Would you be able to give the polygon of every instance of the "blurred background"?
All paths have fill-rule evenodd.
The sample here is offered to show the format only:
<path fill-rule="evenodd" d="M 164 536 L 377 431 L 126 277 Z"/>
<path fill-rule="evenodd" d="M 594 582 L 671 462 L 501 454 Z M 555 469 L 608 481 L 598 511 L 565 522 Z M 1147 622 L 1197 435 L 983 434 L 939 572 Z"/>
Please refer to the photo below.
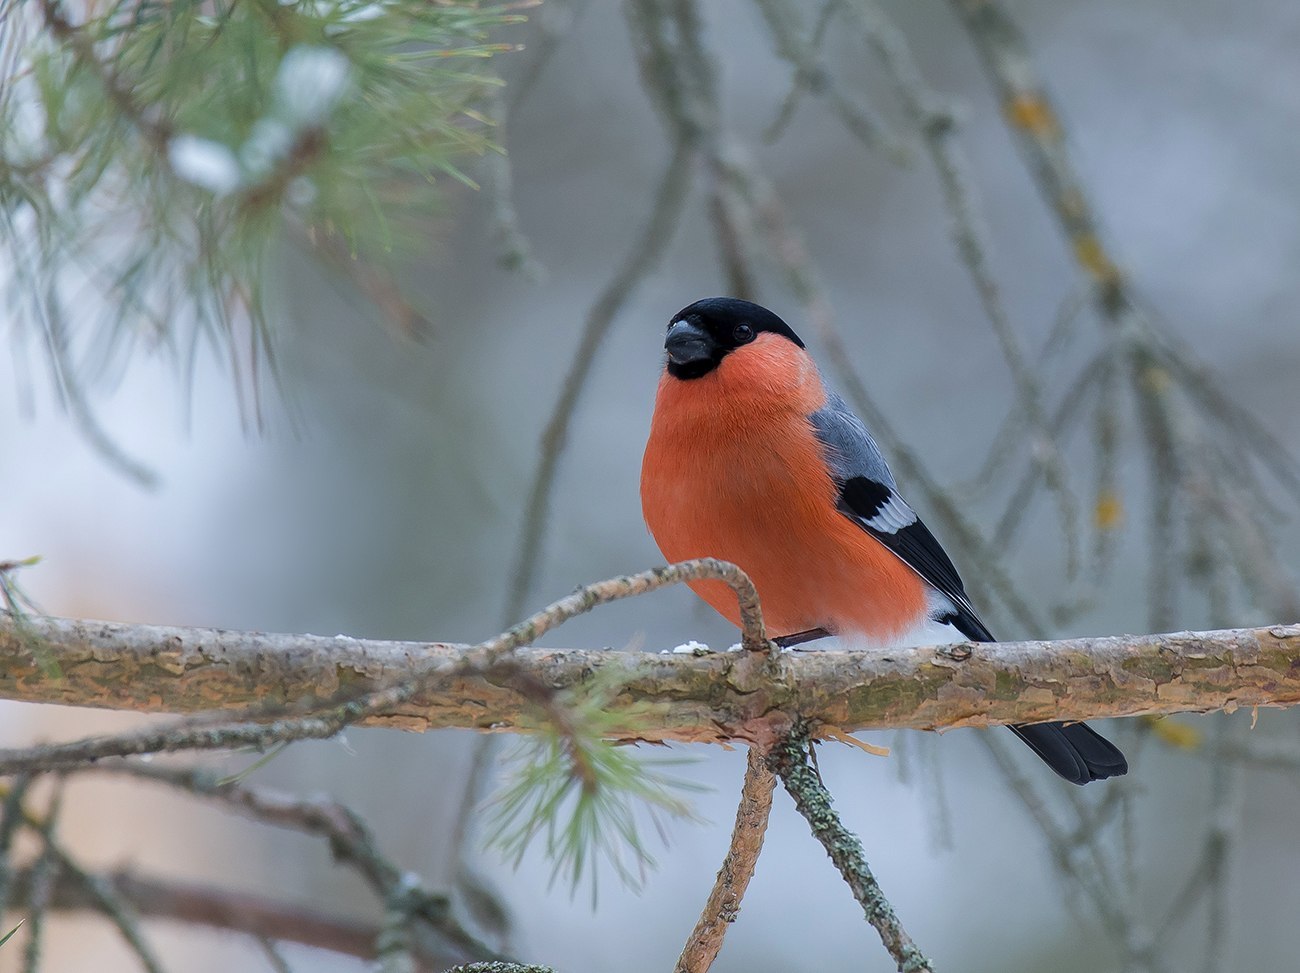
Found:
<path fill-rule="evenodd" d="M 388 638 L 478 641 L 505 624 L 542 432 L 578 353 L 595 351 L 557 469 L 539 555 L 521 607 L 531 611 L 581 583 L 660 563 L 640 516 L 637 482 L 668 318 L 689 301 L 745 287 L 788 320 L 824 362 L 835 334 L 890 427 L 989 542 L 1033 619 L 981 589 L 985 569 L 899 468 L 901 487 L 947 544 L 999 633 L 1039 637 L 1295 622 L 1296 499 L 1263 469 L 1231 412 L 1190 391 L 1170 407 L 1201 444 L 1161 467 L 1136 371 L 1118 368 L 1051 442 L 1069 483 L 1076 527 L 1064 530 L 1061 495 L 1035 485 L 1016 533 L 997 539 L 996 524 L 1041 450 L 1032 411 L 952 236 L 953 210 L 891 70 L 842 11 L 825 32 L 818 55 L 837 92 L 874 113 L 911 158 L 863 144 L 820 89 L 804 93 L 775 140 L 765 138 L 791 92 L 792 66 L 779 56 L 762 5 L 728 0 L 703 5 L 705 57 L 718 97 L 706 130 L 726 135 L 720 155 L 761 173 L 805 251 L 824 305 L 799 294 L 735 185 L 738 249 L 752 257 L 741 275 L 720 241 L 716 164 L 699 155 L 670 240 L 648 265 L 596 348 L 583 335 L 596 300 L 637 242 L 672 150 L 623 9 L 614 4 L 544 4 L 499 36 L 525 49 L 491 59 L 504 81 L 514 220 L 540 276 L 501 266 L 500 194 L 449 183 L 416 252 L 399 257 L 395 280 L 430 322 L 422 339 L 387 326 L 367 295 L 299 247 L 276 250 L 267 287 L 278 374 L 252 409 L 225 354 L 201 348 L 192 375 L 143 350 L 84 388 L 96 421 L 122 452 L 157 473 L 151 489 L 122 474 L 67 416 L 36 336 L 12 307 L 0 381 L 0 557 L 42 556 L 22 577 L 27 594 L 51 615 Z M 1105 728 L 1136 760 L 1123 783 L 1076 793 L 1008 749 L 1063 832 L 1096 831 L 1062 852 L 977 733 L 867 735 L 894 752 L 884 759 L 830 744 L 819 755 L 826 780 L 908 930 L 941 970 L 1292 969 L 1300 948 L 1290 895 L 1300 864 L 1294 812 L 1300 773 L 1300 727 L 1293 713 L 1199 717 Z M 1140 318 L 1277 438 L 1275 456 L 1300 454 L 1300 219 L 1300 8 L 1292 4 L 1161 3 L 1006 3 L 1060 112 L 1068 153 Z M 1020 151 L 971 33 L 943 2 L 882 4 L 939 110 L 950 111 L 988 273 L 1048 418 L 1123 326 L 1107 320 Z M 683 775 L 709 788 L 694 800 L 700 822 L 674 821 L 640 891 L 602 872 L 597 902 L 556 882 L 540 853 L 513 870 L 471 835 L 464 856 L 509 908 L 508 948 L 560 971 L 669 969 L 695 920 L 725 850 L 745 755 L 682 747 Z M 144 785 L 88 778 L 69 787 L 60 833 L 89 862 L 260 891 L 373 920 L 380 908 L 317 847 Z M 474 735 L 349 730 L 343 740 L 295 745 L 255 773 L 260 784 L 342 798 L 370 821 L 388 853 L 441 888 L 455 880 L 454 822 L 469 774 Z M 721 971 L 890 970 L 891 962 L 785 794 L 778 792 L 759 870 L 714 969 Z M 682 588 L 621 603 L 564 626 L 546 644 L 660 650 L 692 637 L 722 647 L 736 636 Z M 160 923 L 148 929 L 175 970 L 264 969 L 260 947 L 242 938 Z M 43 970 L 135 968 L 105 922 L 59 917 L 47 937 Z M 0 711 L 6 745 L 132 726 L 131 717 L 6 703 Z M 1191 487 L 1170 513 L 1161 503 L 1191 476 L 1266 511 L 1240 527 L 1239 511 L 1198 506 Z M 286 946 L 293 970 L 351 970 L 358 962 Z M 1127 925 L 1101 914 L 1087 887 L 1112 881 Z M 1239 451 L 1238 481 L 1207 458 Z M 1260 740 L 1278 757 L 1267 766 L 1250 755 Z M 1223 537 L 1236 530 L 1256 546 L 1238 551 Z M 18 951 L 0 952 L 0 969 L 19 969 Z M 468 171 L 487 185 L 491 160 Z"/>

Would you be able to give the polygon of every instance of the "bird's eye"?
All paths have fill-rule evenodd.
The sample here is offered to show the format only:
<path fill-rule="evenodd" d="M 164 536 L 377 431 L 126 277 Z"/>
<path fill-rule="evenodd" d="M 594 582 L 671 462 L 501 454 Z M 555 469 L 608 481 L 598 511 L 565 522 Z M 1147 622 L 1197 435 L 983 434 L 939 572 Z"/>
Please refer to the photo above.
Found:
<path fill-rule="evenodd" d="M 755 336 L 755 332 L 752 326 L 747 323 L 742 323 L 735 326 L 733 330 L 733 339 L 739 344 L 744 344 L 753 340 Z"/>

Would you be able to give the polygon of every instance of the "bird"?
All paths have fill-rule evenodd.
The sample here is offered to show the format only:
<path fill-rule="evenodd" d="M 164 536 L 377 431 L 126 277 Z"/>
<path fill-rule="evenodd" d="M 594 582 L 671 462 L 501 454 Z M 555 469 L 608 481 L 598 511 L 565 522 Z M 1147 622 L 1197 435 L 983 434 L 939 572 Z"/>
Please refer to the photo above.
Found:
<path fill-rule="evenodd" d="M 663 555 L 671 562 L 710 556 L 734 563 L 747 573 L 758 591 L 767 627 L 785 647 L 827 636 L 900 646 L 909 634 L 938 626 L 973 643 L 997 641 L 974 610 L 952 560 L 905 499 L 870 431 L 839 394 L 828 388 L 799 335 L 776 313 L 743 299 L 720 297 L 696 301 L 672 316 L 664 339 L 665 356 L 642 465 L 640 489 L 644 521 Z M 1127 762 L 1118 748 L 1083 722 L 1013 724 L 1009 728 L 1062 778 L 1078 785 L 1127 773 Z M 689 583 L 698 596 L 739 627 L 738 601 L 726 583 L 707 579 Z"/>

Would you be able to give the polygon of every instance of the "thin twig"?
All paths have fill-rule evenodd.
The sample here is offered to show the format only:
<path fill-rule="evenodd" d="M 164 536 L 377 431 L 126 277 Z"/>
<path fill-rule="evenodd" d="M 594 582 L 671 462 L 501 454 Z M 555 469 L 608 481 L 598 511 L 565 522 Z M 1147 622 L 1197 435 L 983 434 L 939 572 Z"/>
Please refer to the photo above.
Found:
<path fill-rule="evenodd" d="M 573 361 L 563 383 L 561 393 L 542 436 L 539 462 L 529 491 L 520 542 L 505 609 L 506 618 L 517 618 L 526 603 L 541 553 L 546 519 L 559 462 L 567 440 L 569 426 L 605 336 L 630 296 L 660 258 L 675 229 L 689 189 L 691 152 L 683 141 L 677 141 L 652 202 L 650 216 L 644 230 L 616 273 L 591 307 Z"/>
<path fill-rule="evenodd" d="M 870 150 L 881 150 L 896 163 L 904 164 L 911 161 L 913 153 L 907 143 L 889 128 L 871 111 L 861 108 L 844 95 L 833 74 L 822 60 L 819 48 L 834 15 L 843 4 L 838 0 L 826 0 L 810 33 L 804 29 L 803 6 L 790 0 L 757 0 L 757 5 L 774 43 L 775 52 L 793 68 L 794 73 L 790 90 L 764 137 L 767 142 L 777 140 L 793 116 L 800 97 L 807 92 L 824 99 L 846 130 Z"/>
<path fill-rule="evenodd" d="M 544 269 L 533 253 L 533 249 L 521 227 L 514 199 L 514 177 L 512 163 L 507 150 L 508 121 L 510 112 L 505 94 L 505 84 L 494 88 L 489 100 L 489 112 L 495 125 L 497 146 L 484 161 L 486 175 L 485 188 L 490 199 L 492 212 L 491 229 L 497 247 L 498 261 L 503 268 L 520 273 L 524 278 L 534 282 L 542 280 L 545 275 Z"/>
<path fill-rule="evenodd" d="M 831 796 L 809 758 L 810 742 L 806 727 L 798 727 L 772 749 L 768 765 L 779 776 L 799 811 L 808 821 L 814 835 L 821 843 L 862 907 L 867 920 L 876 928 L 885 947 L 896 962 L 899 973 L 932 973 L 933 967 L 906 933 L 867 864 L 860 840 L 843 825 L 833 808 Z"/>
<path fill-rule="evenodd" d="M 66 880 L 78 887 L 87 905 L 99 912 L 116 927 L 120 936 L 136 956 L 147 973 L 163 973 L 163 968 L 152 947 L 145 939 L 140 929 L 139 916 L 129 898 L 121 894 L 114 884 L 102 876 L 86 871 L 55 841 L 50 829 L 51 821 L 29 821 L 29 824 L 40 833 L 59 877 L 58 882 Z"/>
<path fill-rule="evenodd" d="M 745 775 L 730 844 L 712 890 L 700 917 L 677 962 L 676 973 L 705 973 L 711 966 L 721 947 L 728 925 L 736 919 L 746 890 L 753 875 L 765 836 L 776 779 L 767 766 L 767 755 L 759 747 L 751 746 L 748 751 Z"/>
<path fill-rule="evenodd" d="M 1025 41 L 1015 22 L 993 0 L 950 0 L 999 92 L 1004 116 L 1012 130 L 1035 183 L 1051 209 L 1068 240 L 1076 262 L 1092 282 L 1104 315 L 1113 318 L 1134 304 L 1127 292 L 1127 283 L 1104 246 L 1090 204 L 1066 150 L 1064 135 L 1057 113 L 1035 69 Z"/>
<path fill-rule="evenodd" d="M 11 783 L 0 805 L 0 919 L 2 919 L 11 899 L 15 870 L 12 846 L 24 818 L 24 801 L 34 779 L 32 775 L 20 774 Z"/>
<path fill-rule="evenodd" d="M 1107 930 L 1132 964 L 1155 973 L 1166 969 L 1152 946 L 1153 941 L 1137 927 L 1137 917 L 1124 909 L 1113 880 L 1097 852 L 1098 833 L 1097 817 L 1091 827 L 1081 825 L 1072 832 L 1056 820 L 1041 791 L 1019 768 L 1002 741 L 993 734 L 981 733 L 978 739 L 993 758 L 1003 776 L 1045 838 L 1058 870 L 1071 881 L 1076 889 L 1083 892 Z"/>
<path fill-rule="evenodd" d="M 228 808 L 266 824 L 326 838 L 336 861 L 352 867 L 382 900 L 400 888 L 409 896 L 412 890 L 412 876 L 380 852 L 374 835 L 362 819 L 348 807 L 328 798 L 303 798 L 265 788 L 232 782 L 211 771 L 192 767 L 171 767 L 125 760 L 107 760 L 87 769 L 94 771 L 123 774 L 168 785 L 223 804 Z M 485 949 L 452 923 L 448 916 L 446 899 L 425 890 L 426 907 L 420 915 L 429 920 L 459 945 L 479 950 Z"/>
<path fill-rule="evenodd" d="M 63 791 L 62 785 L 56 787 L 44 816 L 42 828 L 38 829 L 45 842 L 31 870 L 25 902 L 28 914 L 25 925 L 27 940 L 24 952 L 24 973 L 37 973 L 40 967 L 41 951 L 46 917 L 59 871 L 59 863 L 55 854 L 53 839 L 59 820 Z"/>
<path fill-rule="evenodd" d="M 478 927 L 497 934 L 499 944 L 507 944 L 513 919 L 509 909 L 486 878 L 479 874 L 469 861 L 472 829 L 485 797 L 503 737 L 493 734 L 481 734 L 472 742 L 470 763 L 456 816 L 450 834 L 448 868 L 457 897 Z"/>
<path fill-rule="evenodd" d="M 1234 901 L 1232 882 L 1232 858 L 1241 838 L 1244 797 L 1244 768 L 1242 762 L 1222 755 L 1223 748 L 1244 737 L 1247 726 L 1241 719 L 1224 714 L 1219 716 L 1215 732 L 1216 744 L 1221 752 L 1212 769 L 1210 818 L 1206 844 L 1206 854 L 1209 864 L 1206 875 L 1207 909 L 1203 970 L 1207 973 L 1214 973 L 1231 968 L 1228 961 L 1230 942 L 1232 906 Z"/>
<path fill-rule="evenodd" d="M 346 237 L 331 226 L 315 225 L 304 227 L 294 224 L 302 244 L 347 278 L 379 311 L 390 324 L 405 338 L 423 339 L 433 331 L 433 325 L 426 314 L 411 303 L 390 271 L 368 260 L 350 246 Z"/>
<path fill-rule="evenodd" d="M 939 179 L 950 220 L 950 231 L 960 258 L 968 272 L 1015 383 L 1019 408 L 1031 433 L 1030 456 L 1058 503 L 1060 521 L 1065 538 L 1067 575 L 1074 575 L 1078 560 L 1078 505 L 1055 437 L 1049 428 L 1040 382 L 1030 366 L 1020 338 L 1012 324 L 988 257 L 991 247 L 974 202 L 969 163 L 956 140 L 956 124 L 950 110 L 939 105 L 936 97 L 925 83 L 906 38 L 874 0 L 859 0 L 851 5 L 859 25 L 887 71 L 905 111 L 917 129 Z"/>
<path fill-rule="evenodd" d="M 281 952 L 276 943 L 268 938 L 260 937 L 258 943 L 268 964 L 274 973 L 293 973 L 292 968 Z"/>
<path fill-rule="evenodd" d="M 277 943 L 293 943 L 372 961 L 375 957 L 374 945 L 379 925 L 326 915 L 254 893 L 215 888 L 127 872 L 89 876 L 98 888 L 110 890 L 142 918 L 167 920 L 194 926 L 233 931 Z M 54 886 L 50 909 L 62 911 L 99 910 L 98 901 L 85 883 L 62 871 Z M 416 952 L 421 968 L 429 971 L 442 970 L 476 956 L 449 947 L 445 940 L 422 934 L 416 938 Z M 31 879 L 31 871 L 25 870 L 17 875 L 17 890 L 25 896 Z"/>

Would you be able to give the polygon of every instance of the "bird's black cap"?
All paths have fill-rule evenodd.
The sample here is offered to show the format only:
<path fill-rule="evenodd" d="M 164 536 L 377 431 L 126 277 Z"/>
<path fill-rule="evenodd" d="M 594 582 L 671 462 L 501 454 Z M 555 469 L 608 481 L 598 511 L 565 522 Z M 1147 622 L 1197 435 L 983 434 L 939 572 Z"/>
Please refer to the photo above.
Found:
<path fill-rule="evenodd" d="M 752 341 L 761 333 L 775 333 L 791 341 L 800 348 L 804 347 L 802 340 L 780 317 L 762 306 L 744 300 L 718 297 L 697 301 L 678 312 L 670 321 L 665 343 L 668 354 L 667 370 L 670 374 L 679 379 L 697 378 L 712 372 L 728 353 Z"/>

